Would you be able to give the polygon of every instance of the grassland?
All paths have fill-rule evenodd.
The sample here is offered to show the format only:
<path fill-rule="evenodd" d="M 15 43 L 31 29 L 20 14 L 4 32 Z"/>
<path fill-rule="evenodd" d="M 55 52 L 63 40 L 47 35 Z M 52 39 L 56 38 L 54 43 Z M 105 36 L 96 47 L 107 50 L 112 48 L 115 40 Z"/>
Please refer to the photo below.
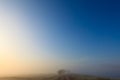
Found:
<path fill-rule="evenodd" d="M 56 75 L 41 75 L 43 76 L 39 75 L 41 76 L 33 76 L 19 77 L 1 77 L 0 80 L 62 80 L 58 78 L 60 76 Z M 70 76 L 69 74 L 70 80 L 120 80 L 120 79 L 104 78 L 102 77 L 91 76 L 85 75 L 71 74 Z"/>

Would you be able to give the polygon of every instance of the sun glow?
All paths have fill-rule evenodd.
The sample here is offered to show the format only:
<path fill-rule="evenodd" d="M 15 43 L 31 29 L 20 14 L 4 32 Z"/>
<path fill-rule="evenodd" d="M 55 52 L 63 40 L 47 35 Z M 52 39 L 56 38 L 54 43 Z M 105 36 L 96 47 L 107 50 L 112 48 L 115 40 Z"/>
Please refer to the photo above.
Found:
<path fill-rule="evenodd" d="M 23 28 L 21 24 L 19 23 L 22 22 L 18 19 L 21 19 L 19 15 L 18 17 L 19 14 L 17 14 L 4 7 L 3 6 L 1 10 L 0 8 L 0 76 L 8 75 L 9 76 L 13 74 L 15 74 L 19 73 L 19 74 L 23 73 L 24 69 L 26 69 L 27 71 L 27 69 L 24 62 L 21 60 L 19 59 L 21 58 L 20 53 L 21 53 L 20 51 L 20 47 L 22 46 L 21 44 L 23 40 L 22 40 L 24 37 L 22 39 L 21 35 L 22 37 L 22 33 L 19 33 L 22 31 L 23 33 L 22 28 Z"/>
<path fill-rule="evenodd" d="M 34 60 L 33 56 L 32 59 L 30 53 L 34 54 L 36 52 L 34 52 L 35 50 L 32 51 L 33 47 L 31 46 L 34 46 L 30 44 L 29 40 L 33 38 L 31 38 L 29 37 L 30 33 L 28 32 L 27 31 L 26 26 L 22 20 L 23 16 L 21 18 L 21 14 L 16 11 L 11 11 L 10 9 L 2 7 L 2 9 L 0 9 L 0 40 L 0 76 L 7 76 L 23 74 L 33 74 L 39 72 L 38 70 L 40 70 L 40 73 L 49 72 L 50 65 L 51 64 L 53 64 L 55 63 L 51 61 L 51 62 L 49 65 L 48 63 L 46 60 L 42 59 L 37 60 L 37 59 Z M 42 54 L 42 51 L 40 51 L 38 52 Z M 48 67 L 49 66 L 49 69 Z"/>

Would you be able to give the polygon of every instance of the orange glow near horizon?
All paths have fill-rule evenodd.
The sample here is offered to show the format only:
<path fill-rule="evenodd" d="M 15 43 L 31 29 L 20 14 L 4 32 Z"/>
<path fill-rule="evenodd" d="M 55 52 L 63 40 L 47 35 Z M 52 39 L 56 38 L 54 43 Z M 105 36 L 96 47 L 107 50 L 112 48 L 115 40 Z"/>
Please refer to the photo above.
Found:
<path fill-rule="evenodd" d="M 29 52 L 31 51 L 27 51 L 21 50 L 24 46 L 28 48 L 29 50 L 29 47 L 26 42 L 28 41 L 23 41 L 24 39 L 26 40 L 26 37 L 23 35 L 27 34 L 25 32 L 24 26 L 20 24 L 23 22 L 21 21 L 19 16 L 15 16 L 17 15 L 12 13 L 8 10 L 7 11 L 4 7 L 4 9 L 0 11 L 1 12 L 0 17 L 0 76 L 7 76 L 21 74 L 27 74 L 40 73 L 44 73 L 48 68 L 48 66 L 50 66 L 46 61 L 41 59 L 42 60 L 35 60 L 29 59 L 29 56 L 31 59 L 31 55 L 30 57 L 29 54 L 30 54 Z M 28 56 L 26 57 L 24 56 Z M 26 58 L 28 57 L 28 58 L 28 59 Z"/>

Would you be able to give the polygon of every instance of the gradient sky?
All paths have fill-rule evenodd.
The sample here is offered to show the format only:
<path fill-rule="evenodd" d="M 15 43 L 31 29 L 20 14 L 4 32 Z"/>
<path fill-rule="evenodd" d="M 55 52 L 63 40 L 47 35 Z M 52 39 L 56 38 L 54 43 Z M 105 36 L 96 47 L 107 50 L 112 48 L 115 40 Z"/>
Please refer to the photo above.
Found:
<path fill-rule="evenodd" d="M 0 0 L 0 67 L 0 74 L 1 76 L 5 75 L 26 74 L 50 73 L 52 73 L 61 68 L 68 69 L 74 72 L 78 73 L 91 74 L 103 76 L 120 77 L 120 62 L 119 64 L 120 58 L 120 0 Z"/>

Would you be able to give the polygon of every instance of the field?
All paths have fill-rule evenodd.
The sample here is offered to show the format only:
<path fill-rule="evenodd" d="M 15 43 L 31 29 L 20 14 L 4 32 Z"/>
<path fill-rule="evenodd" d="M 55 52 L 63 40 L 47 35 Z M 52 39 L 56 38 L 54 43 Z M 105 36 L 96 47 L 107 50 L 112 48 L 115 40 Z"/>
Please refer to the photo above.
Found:
<path fill-rule="evenodd" d="M 20 77 L 4 77 L 0 78 L 0 80 L 120 80 L 120 79 L 118 79 L 106 78 L 91 76 L 85 75 L 71 74 L 73 75 L 69 75 L 69 79 L 60 79 L 58 75 L 46 75 L 38 76 L 34 76 Z"/>

